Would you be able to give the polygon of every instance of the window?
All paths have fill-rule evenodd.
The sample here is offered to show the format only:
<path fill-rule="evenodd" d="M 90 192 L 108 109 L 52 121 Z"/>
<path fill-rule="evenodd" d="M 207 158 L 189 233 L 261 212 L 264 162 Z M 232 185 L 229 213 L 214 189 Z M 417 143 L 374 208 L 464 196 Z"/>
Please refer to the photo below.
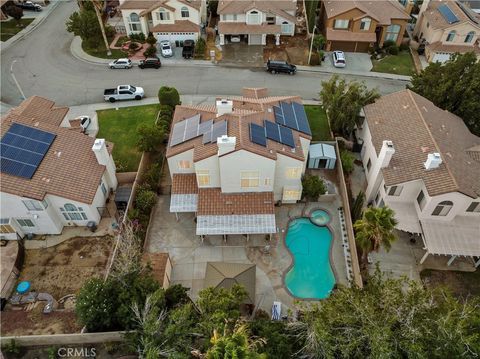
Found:
<path fill-rule="evenodd" d="M 266 15 L 266 20 L 267 24 L 271 24 L 271 25 L 275 24 L 275 16 L 269 15 L 267 17 Z"/>
<path fill-rule="evenodd" d="M 286 175 L 287 178 L 290 179 L 299 179 L 301 176 L 301 168 L 299 167 L 289 167 L 291 168 L 287 168 Z"/>
<path fill-rule="evenodd" d="M 9 223 L 9 219 L 7 218 L 1 218 L 0 221 L 0 233 L 4 234 L 9 233 L 15 233 L 15 231 L 11 225 Z"/>
<path fill-rule="evenodd" d="M 241 174 L 241 187 L 244 188 L 258 187 L 259 185 L 259 172 L 257 171 L 242 171 Z"/>
<path fill-rule="evenodd" d="M 403 186 L 392 186 L 389 188 L 388 195 L 391 196 L 400 196 L 401 193 L 403 189 Z"/>
<path fill-rule="evenodd" d="M 265 178 L 264 181 L 264 186 L 271 186 L 272 182 L 271 183 L 271 178 Z"/>
<path fill-rule="evenodd" d="M 456 33 L 456 32 L 457 31 L 453 30 L 449 32 L 446 39 L 447 42 L 452 42 L 454 40 Z"/>
<path fill-rule="evenodd" d="M 443 201 L 439 203 L 432 213 L 432 215 L 437 216 L 447 216 L 453 206 L 453 202 L 449 201 Z"/>
<path fill-rule="evenodd" d="M 131 13 L 128 19 L 129 19 L 129 25 L 130 31 L 134 32 L 138 32 L 141 31 L 141 25 L 139 15 L 135 13 Z"/>
<path fill-rule="evenodd" d="M 131 13 L 130 16 L 130 22 L 140 22 L 139 15 L 135 13 Z"/>
<path fill-rule="evenodd" d="M 469 206 L 466 211 L 469 212 L 475 212 L 480 213 L 480 202 L 472 202 Z"/>
<path fill-rule="evenodd" d="M 425 204 L 425 197 L 423 191 L 420 191 L 419 195 L 417 197 L 417 199 L 416 199 L 419 206 L 422 211 Z"/>
<path fill-rule="evenodd" d="M 227 16 L 228 15 L 224 14 L 222 16 L 222 21 L 226 21 L 227 20 Z"/>
<path fill-rule="evenodd" d="M 464 42 L 466 43 L 468 43 L 472 42 L 473 39 L 475 35 L 475 32 L 472 31 L 470 32 L 466 35 Z"/>
<path fill-rule="evenodd" d="M 361 21 L 360 26 L 360 30 L 368 31 L 370 28 L 371 23 L 371 19 L 369 18 L 363 18 Z"/>
<path fill-rule="evenodd" d="M 402 26 L 393 24 L 387 27 L 386 32 L 385 41 L 392 41 L 396 42 L 398 38 L 398 37 L 401 27 Z"/>
<path fill-rule="evenodd" d="M 190 169 L 191 167 L 190 161 L 186 160 L 182 160 L 178 161 L 178 168 L 181 169 Z"/>
<path fill-rule="evenodd" d="M 252 10 L 248 15 L 248 19 L 247 24 L 261 24 L 261 16 L 258 11 Z"/>
<path fill-rule="evenodd" d="M 68 203 L 66 204 L 65 204 L 63 208 L 60 208 L 65 219 L 68 220 L 86 220 L 88 219 L 82 207 L 78 207 L 78 209 L 75 205 Z"/>
<path fill-rule="evenodd" d="M 35 226 L 32 220 L 28 219 L 16 219 L 17 223 L 22 227 L 35 227 Z"/>
<path fill-rule="evenodd" d="M 157 14 L 157 20 L 163 21 L 167 20 L 170 20 L 170 16 L 169 12 L 168 12 L 164 9 L 160 9 L 158 13 Z"/>
<path fill-rule="evenodd" d="M 283 194 L 283 199 L 284 201 L 289 200 L 296 200 L 300 199 L 301 192 L 298 190 L 294 190 L 284 189 Z"/>
<path fill-rule="evenodd" d="M 101 185 L 101 189 L 103 193 L 104 197 L 107 193 L 107 191 L 106 187 L 102 181 Z"/>
<path fill-rule="evenodd" d="M 281 25 L 281 32 L 285 34 L 291 34 L 293 31 L 293 25 L 287 22 L 283 22 Z"/>
<path fill-rule="evenodd" d="M 181 10 L 181 17 L 184 18 L 188 18 L 189 16 L 189 11 L 187 7 L 182 7 Z"/>
<path fill-rule="evenodd" d="M 22 200 L 23 203 L 28 210 L 33 211 L 40 211 L 44 209 L 40 203 L 41 202 L 39 202 L 35 200 Z"/>
<path fill-rule="evenodd" d="M 383 199 L 383 197 L 378 205 L 379 208 L 381 208 L 385 207 L 385 203 Z"/>
<path fill-rule="evenodd" d="M 208 186 L 210 183 L 210 179 L 209 170 L 197 170 L 197 178 L 198 186 Z"/>
<path fill-rule="evenodd" d="M 349 20 L 344 20 L 336 19 L 334 23 L 334 28 L 337 29 L 348 29 L 349 25 Z"/>
<path fill-rule="evenodd" d="M 367 164 L 366 168 L 367 166 L 367 172 L 369 172 L 371 168 L 371 160 L 369 157 Z"/>

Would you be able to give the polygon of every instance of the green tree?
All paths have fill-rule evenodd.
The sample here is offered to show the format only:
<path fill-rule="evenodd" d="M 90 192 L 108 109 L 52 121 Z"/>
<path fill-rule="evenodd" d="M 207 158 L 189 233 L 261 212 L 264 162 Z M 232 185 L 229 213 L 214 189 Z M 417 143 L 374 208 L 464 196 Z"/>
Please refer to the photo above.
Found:
<path fill-rule="evenodd" d="M 461 55 L 459 54 L 454 55 L 450 60 L 443 64 L 439 63 L 432 63 L 419 74 L 413 74 L 410 89 L 420 95 L 425 97 L 431 101 L 437 106 L 443 109 L 451 112 L 462 118 L 466 125 L 474 135 L 480 136 L 480 102 L 479 98 L 480 90 L 480 63 L 473 52 Z"/>
<path fill-rule="evenodd" d="M 145 214 L 149 214 L 153 207 L 154 207 L 157 200 L 157 194 L 151 190 L 143 188 L 139 189 L 137 193 L 135 200 L 135 207 L 141 212 Z"/>
<path fill-rule="evenodd" d="M 197 326 L 200 319 L 199 313 L 195 309 L 192 302 L 177 306 L 170 310 L 164 332 L 164 337 L 169 347 L 173 349 L 175 353 L 184 355 L 189 359 L 192 348 L 196 346 L 195 340 L 199 337 Z"/>
<path fill-rule="evenodd" d="M 151 33 L 149 33 L 147 39 L 146 37 L 146 42 L 151 46 L 149 47 L 154 47 L 157 42 L 157 38 Z"/>
<path fill-rule="evenodd" d="M 349 151 L 345 149 L 341 149 L 343 150 L 340 150 L 340 156 L 343 170 L 344 174 L 348 175 L 352 173 L 354 169 L 354 162 L 355 158 L 353 154 Z"/>
<path fill-rule="evenodd" d="M 356 287 L 341 287 L 329 298 L 316 304 L 305 306 L 302 317 L 302 322 L 295 322 L 289 326 L 303 347 L 294 357 L 321 358 L 457 358 L 463 357 L 476 358 L 480 352 L 480 333 L 478 329 L 480 324 L 479 298 L 475 297 L 461 303 L 440 288 L 427 289 L 420 283 L 406 279 L 385 279 L 377 268 L 376 274 L 369 278 L 363 289 Z"/>
<path fill-rule="evenodd" d="M 97 46 L 101 43 L 102 39 L 102 34 L 98 20 L 94 9 L 89 7 L 84 7 L 82 10 L 74 12 L 69 18 L 66 23 L 67 31 L 81 37 L 89 46 L 93 47 Z"/>
<path fill-rule="evenodd" d="M 146 152 L 151 152 L 155 151 L 162 142 L 164 137 L 164 133 L 161 128 L 153 124 L 146 124 L 144 123 L 139 125 L 137 129 L 137 133 L 138 137 L 136 145 L 139 151 Z"/>
<path fill-rule="evenodd" d="M 365 195 L 363 191 L 360 191 L 357 195 L 351 207 L 351 212 L 352 222 L 354 222 L 357 220 L 361 218 L 362 214 L 364 201 L 365 199 Z"/>
<path fill-rule="evenodd" d="M 373 251 L 378 251 L 382 245 L 388 253 L 392 243 L 397 239 L 394 231 L 397 224 L 393 210 L 387 207 L 369 207 L 363 214 L 362 219 L 357 220 L 354 224 L 356 242 L 362 250 L 362 263 L 365 270 L 368 260 L 368 254 Z"/>
<path fill-rule="evenodd" d="M 302 198 L 313 201 L 317 201 L 319 196 L 326 193 L 326 188 L 323 180 L 318 176 L 307 174 L 302 177 L 302 188 L 303 186 Z"/>
<path fill-rule="evenodd" d="M 17 27 L 20 23 L 20 21 L 24 14 L 23 10 L 22 8 L 18 6 L 12 5 L 13 6 L 8 6 L 6 9 L 6 13 L 7 15 L 12 17 L 13 18 L 17 21 Z"/>
<path fill-rule="evenodd" d="M 180 105 L 181 104 L 180 100 L 180 96 L 178 92 L 175 88 L 171 87 L 163 86 L 159 89 L 158 95 L 159 101 L 161 105 L 167 105 L 174 109 L 176 105 Z"/>
<path fill-rule="evenodd" d="M 256 337 L 264 338 L 266 344 L 258 351 L 265 353 L 268 358 L 283 359 L 289 359 L 293 357 L 294 351 L 295 337 L 290 334 L 284 321 L 271 321 L 268 315 L 265 315 L 252 321 L 249 326 L 251 330 L 252 335 Z"/>
<path fill-rule="evenodd" d="M 325 43 L 325 39 L 323 35 L 319 34 L 317 36 L 316 34 L 313 40 L 313 48 L 318 52 L 322 49 Z"/>
<path fill-rule="evenodd" d="M 359 111 L 366 105 L 372 103 L 380 96 L 377 90 L 368 90 L 364 84 L 354 81 L 348 83 L 343 79 L 339 79 L 338 75 L 333 75 L 330 80 L 322 83 L 322 89 L 320 93 L 320 97 L 324 107 L 327 112 L 329 119 L 331 128 L 333 132 L 347 136 L 352 132 L 356 125 L 359 125 Z"/>
<path fill-rule="evenodd" d="M 180 284 L 175 284 L 170 286 L 166 289 L 165 293 L 166 303 L 167 308 L 171 309 L 177 306 L 185 304 L 191 301 L 188 295 L 188 288 L 184 287 Z"/>
<path fill-rule="evenodd" d="M 195 45 L 195 55 L 198 55 L 199 58 L 203 58 L 205 54 L 206 47 L 206 43 L 204 39 L 200 37 L 197 41 Z"/>

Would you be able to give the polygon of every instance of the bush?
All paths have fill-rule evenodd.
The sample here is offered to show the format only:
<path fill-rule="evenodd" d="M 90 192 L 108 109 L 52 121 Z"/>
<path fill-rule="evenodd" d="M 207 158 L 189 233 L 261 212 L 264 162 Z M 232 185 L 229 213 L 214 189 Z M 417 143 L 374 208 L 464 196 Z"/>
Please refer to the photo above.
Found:
<path fill-rule="evenodd" d="M 175 284 L 166 289 L 165 293 L 166 305 L 168 309 L 174 308 L 174 307 L 188 303 L 190 299 L 187 293 L 189 289 L 184 287 L 180 284 Z"/>
<path fill-rule="evenodd" d="M 165 133 L 169 133 L 170 126 L 170 122 L 169 120 L 165 120 L 161 118 L 160 118 L 157 124 L 158 127 Z"/>
<path fill-rule="evenodd" d="M 23 9 L 18 6 L 11 5 L 13 6 L 8 6 L 6 9 L 6 13 L 7 15 L 12 17 L 13 18 L 17 21 L 18 21 L 23 17 L 24 13 L 23 14 Z"/>
<path fill-rule="evenodd" d="M 396 42 L 392 40 L 387 40 L 383 43 L 383 47 L 384 49 L 389 47 L 392 46 L 396 46 Z"/>
<path fill-rule="evenodd" d="M 354 201 L 351 207 L 351 212 L 352 220 L 353 224 L 354 222 L 362 217 L 362 211 L 365 198 L 365 195 L 363 191 L 360 191 Z"/>
<path fill-rule="evenodd" d="M 139 45 L 135 42 L 131 42 L 129 45 L 129 50 L 134 51 L 138 49 L 139 47 Z"/>
<path fill-rule="evenodd" d="M 157 43 L 157 39 L 154 37 L 152 33 L 150 33 L 146 40 L 147 43 L 152 47 Z"/>
<path fill-rule="evenodd" d="M 156 55 L 157 53 L 157 48 L 155 46 L 151 46 L 144 51 L 143 55 L 146 57 L 151 57 Z"/>
<path fill-rule="evenodd" d="M 320 65 L 320 57 L 319 53 L 316 52 L 312 52 L 310 60 L 310 65 L 312 66 L 316 66 Z"/>
<path fill-rule="evenodd" d="M 138 139 L 136 144 L 139 151 L 146 152 L 151 152 L 157 149 L 158 145 L 162 142 L 164 137 L 164 133 L 161 128 L 152 123 L 152 125 L 146 124 L 140 124 L 137 129 Z"/>
<path fill-rule="evenodd" d="M 159 107 L 160 117 L 164 116 L 168 116 L 168 117 L 172 118 L 173 114 L 173 108 L 168 105 L 160 105 Z"/>
<path fill-rule="evenodd" d="M 408 51 L 409 49 L 409 45 L 405 43 L 402 43 L 399 48 L 400 51 Z"/>
<path fill-rule="evenodd" d="M 391 55 L 398 55 L 399 52 L 399 48 L 395 45 L 391 46 L 388 46 L 390 47 L 386 48 L 387 53 L 389 53 Z"/>
<path fill-rule="evenodd" d="M 341 150 L 340 153 L 341 161 L 343 169 L 344 174 L 348 175 L 349 174 L 353 172 L 354 166 L 354 160 L 355 160 L 354 156 L 350 151 L 346 150 Z"/>
<path fill-rule="evenodd" d="M 175 108 L 176 105 L 180 105 L 181 104 L 180 100 L 180 96 L 178 92 L 175 88 L 171 87 L 163 86 L 159 89 L 158 95 L 159 101 L 161 105 L 167 105 L 171 107 L 171 108 Z"/>
<path fill-rule="evenodd" d="M 306 174 L 302 179 L 302 183 L 303 189 L 302 197 L 313 201 L 317 201 L 318 197 L 326 193 L 326 188 L 323 180 L 318 176 L 310 175 Z"/>
<path fill-rule="evenodd" d="M 148 185 L 151 190 L 156 192 L 158 190 L 158 186 L 161 175 L 161 163 L 155 163 L 142 175 L 142 180 L 144 184 Z"/>
<path fill-rule="evenodd" d="M 204 39 L 200 37 L 197 41 L 197 42 L 195 46 L 195 52 L 203 57 L 205 53 L 206 47 L 206 43 Z"/>
<path fill-rule="evenodd" d="M 157 201 L 157 197 L 156 193 L 151 190 L 145 189 L 138 189 L 135 201 L 135 206 L 140 212 L 141 213 L 146 214 L 144 215 L 149 214 L 152 209 Z"/>

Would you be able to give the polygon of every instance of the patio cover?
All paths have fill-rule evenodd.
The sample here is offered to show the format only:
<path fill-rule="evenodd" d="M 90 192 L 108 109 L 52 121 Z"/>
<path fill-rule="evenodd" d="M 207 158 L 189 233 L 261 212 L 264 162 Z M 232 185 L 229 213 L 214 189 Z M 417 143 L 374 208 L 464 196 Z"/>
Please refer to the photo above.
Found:
<path fill-rule="evenodd" d="M 276 232 L 275 214 L 258 214 L 256 215 L 217 215 L 197 216 L 197 220 L 196 235 L 213 235 L 246 234 L 268 234 Z"/>
<path fill-rule="evenodd" d="M 419 219 L 417 215 L 416 209 L 413 203 L 396 202 L 392 201 L 386 201 L 386 205 L 390 208 L 395 212 L 395 218 L 398 222 L 396 228 L 403 231 L 411 233 L 422 233 L 422 228 L 421 228 Z"/>
<path fill-rule="evenodd" d="M 480 222 L 473 217 L 461 216 L 457 216 L 452 221 L 444 222 L 442 221 L 422 220 L 421 225 L 423 229 L 423 234 L 424 240 L 428 253 L 440 255 L 469 256 L 473 256 L 480 257 Z"/>
<path fill-rule="evenodd" d="M 174 174 L 172 180 L 172 186 L 170 206 L 170 212 L 196 212 L 198 203 L 198 190 L 195 173 L 190 174 Z"/>
<path fill-rule="evenodd" d="M 229 289 L 235 284 L 239 284 L 244 286 L 247 292 L 248 297 L 247 300 L 248 303 L 255 303 L 256 272 L 256 266 L 253 264 L 233 263 L 223 262 L 207 262 L 206 274 L 205 276 L 204 287 L 224 288 Z"/>

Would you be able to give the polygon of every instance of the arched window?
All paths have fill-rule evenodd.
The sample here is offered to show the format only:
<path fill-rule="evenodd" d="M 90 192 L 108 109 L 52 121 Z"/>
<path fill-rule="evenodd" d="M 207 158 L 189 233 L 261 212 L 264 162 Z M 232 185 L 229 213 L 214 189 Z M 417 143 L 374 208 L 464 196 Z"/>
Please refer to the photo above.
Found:
<path fill-rule="evenodd" d="M 88 218 L 84 212 L 83 208 L 82 207 L 78 207 L 78 208 L 74 205 L 70 203 L 66 203 L 63 207 L 59 208 L 67 222 L 69 220 L 77 221 L 88 220 Z"/>
<path fill-rule="evenodd" d="M 387 27 L 386 32 L 385 41 L 392 41 L 396 42 L 398 38 L 401 27 L 400 25 L 392 24 Z"/>
<path fill-rule="evenodd" d="M 131 13 L 129 17 L 129 28 L 130 32 L 137 33 L 142 31 L 141 27 L 140 18 L 138 14 L 136 13 Z"/>
<path fill-rule="evenodd" d="M 453 202 L 449 201 L 441 201 L 436 207 L 432 213 L 432 215 L 437 216 L 447 216 L 453 206 Z"/>
<path fill-rule="evenodd" d="M 247 24 L 261 24 L 261 17 L 258 11 L 254 10 L 252 10 L 249 14 L 248 12 Z"/>
<path fill-rule="evenodd" d="M 475 35 L 475 33 L 476 32 L 473 31 L 469 32 L 466 36 L 464 42 L 467 43 L 473 42 L 472 41 Z"/>
<path fill-rule="evenodd" d="M 456 33 L 456 32 L 457 31 L 454 30 L 450 31 L 447 37 L 446 41 L 449 42 L 453 41 L 455 37 Z"/>
<path fill-rule="evenodd" d="M 135 13 L 131 13 L 130 16 L 130 21 L 133 22 L 138 22 L 140 21 L 139 16 L 139 15 Z"/>
<path fill-rule="evenodd" d="M 281 32 L 284 34 L 289 34 L 293 33 L 293 26 L 289 22 L 285 21 L 281 23 Z"/>
<path fill-rule="evenodd" d="M 181 10 L 181 17 L 184 18 L 188 18 L 189 16 L 189 11 L 187 7 L 182 7 Z"/>

